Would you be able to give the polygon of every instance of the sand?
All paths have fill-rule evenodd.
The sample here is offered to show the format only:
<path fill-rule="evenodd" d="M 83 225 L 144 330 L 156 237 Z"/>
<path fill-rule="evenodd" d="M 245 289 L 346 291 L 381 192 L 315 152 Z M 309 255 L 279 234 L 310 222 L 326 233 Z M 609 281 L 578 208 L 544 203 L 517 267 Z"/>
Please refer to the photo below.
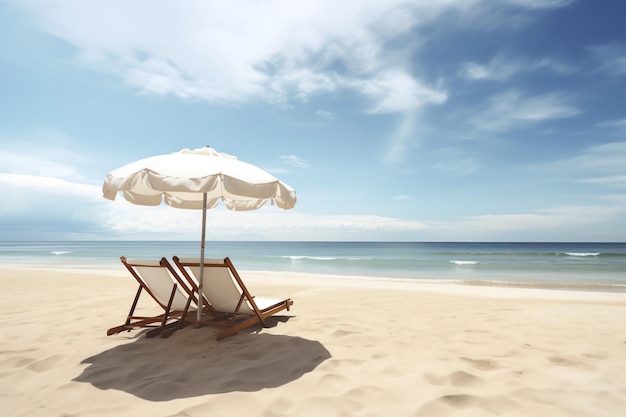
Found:
<path fill-rule="evenodd" d="M 147 339 L 141 330 L 106 337 L 106 329 L 122 323 L 133 298 L 136 284 L 124 271 L 72 271 L 0 268 L 0 309 L 4 326 L 0 343 L 0 409 L 5 416 L 233 416 L 238 415 L 259 416 L 626 416 L 626 294 L 477 287 L 396 281 L 249 272 L 242 273 L 253 294 L 293 298 L 293 310 L 273 320 L 270 328 L 253 328 L 217 343 L 214 329 L 187 327 L 167 339 Z M 140 306 L 147 312 L 158 312 L 149 302 Z"/>

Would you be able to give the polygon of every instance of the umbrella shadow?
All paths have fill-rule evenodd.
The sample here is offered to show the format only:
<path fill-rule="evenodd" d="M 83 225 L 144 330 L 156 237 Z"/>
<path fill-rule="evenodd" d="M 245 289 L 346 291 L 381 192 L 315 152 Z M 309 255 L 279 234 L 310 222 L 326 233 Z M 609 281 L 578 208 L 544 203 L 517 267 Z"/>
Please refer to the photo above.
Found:
<path fill-rule="evenodd" d="M 252 328 L 219 342 L 215 340 L 216 330 L 204 327 L 199 329 L 192 326 L 178 331 L 172 337 L 165 339 L 138 336 L 131 342 L 117 346 L 81 361 L 90 365 L 72 381 L 89 383 L 100 389 L 116 389 L 150 401 L 161 401 L 237 391 L 251 392 L 281 386 L 297 379 L 309 372 L 331 357 L 330 352 L 319 342 L 300 337 L 259 333 L 259 328 Z M 276 317 L 279 322 L 286 318 Z"/>

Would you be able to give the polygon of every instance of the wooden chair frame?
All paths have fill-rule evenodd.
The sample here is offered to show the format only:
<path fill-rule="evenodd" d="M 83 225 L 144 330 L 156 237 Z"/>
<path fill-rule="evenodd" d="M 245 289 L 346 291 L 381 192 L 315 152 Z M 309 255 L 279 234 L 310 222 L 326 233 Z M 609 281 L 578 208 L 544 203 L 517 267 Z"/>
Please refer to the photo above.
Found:
<path fill-rule="evenodd" d="M 162 258 L 158 263 L 156 261 L 136 260 L 129 261 L 126 257 L 122 256 L 120 259 L 122 263 L 139 284 L 139 286 L 125 322 L 121 325 L 113 327 L 107 330 L 107 336 L 119 333 L 125 331 L 129 331 L 135 328 L 150 328 L 145 337 L 153 337 L 159 335 L 165 330 L 180 326 L 180 319 L 185 311 L 189 310 L 192 301 L 197 304 L 197 298 L 189 296 L 190 290 L 166 258 Z M 154 293 L 139 271 L 138 267 L 145 268 L 164 268 L 169 271 L 172 287 L 169 298 L 166 302 Z M 164 311 L 163 313 L 155 316 L 139 316 L 134 314 L 136 308 L 142 292 L 146 292 Z M 184 309 L 172 309 L 173 303 L 177 295 L 184 296 L 187 300 Z"/>
<path fill-rule="evenodd" d="M 226 328 L 217 334 L 217 340 L 221 340 L 244 329 L 259 323 L 267 327 L 266 317 L 267 318 L 283 310 L 289 311 L 294 302 L 290 299 L 278 300 L 264 300 L 264 304 L 261 308 L 249 291 L 229 258 L 227 257 L 222 260 L 209 259 L 204 261 L 205 279 L 211 279 L 210 268 L 225 268 L 229 270 L 232 284 L 240 294 L 235 308 L 231 311 L 220 311 L 214 304 L 209 304 L 212 317 L 207 320 L 197 320 L 187 316 L 187 311 L 184 311 L 180 323 L 184 321 L 204 325 L 223 327 Z M 189 282 L 188 286 L 198 292 L 198 281 L 192 268 L 200 268 L 200 259 L 184 259 L 174 256 L 173 260 L 184 278 Z M 204 300 L 210 303 L 211 295 L 203 288 Z M 242 314 L 249 317 L 242 321 L 237 321 Z M 246 302 L 246 309 L 241 310 Z"/>

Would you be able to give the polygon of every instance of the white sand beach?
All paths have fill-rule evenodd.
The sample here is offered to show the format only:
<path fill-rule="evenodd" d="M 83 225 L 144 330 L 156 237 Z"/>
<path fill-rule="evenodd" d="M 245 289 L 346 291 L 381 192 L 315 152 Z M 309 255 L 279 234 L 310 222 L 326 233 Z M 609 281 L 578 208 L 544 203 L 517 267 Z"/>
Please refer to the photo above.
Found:
<path fill-rule="evenodd" d="M 5 323 L 0 345 L 0 408 L 5 416 L 154 416 L 220 416 L 233 415 L 264 416 L 551 416 L 626 416 L 626 294 L 481 287 L 304 275 L 240 271 L 254 295 L 293 298 L 292 310 L 272 320 L 273 327 L 249 329 L 217 343 L 215 329 L 186 327 L 167 339 L 144 337 L 142 329 L 106 337 L 107 328 L 123 323 L 137 286 L 121 265 L 119 272 L 0 268 L 0 310 Z M 158 309 L 148 302 L 140 308 L 157 314 Z"/>

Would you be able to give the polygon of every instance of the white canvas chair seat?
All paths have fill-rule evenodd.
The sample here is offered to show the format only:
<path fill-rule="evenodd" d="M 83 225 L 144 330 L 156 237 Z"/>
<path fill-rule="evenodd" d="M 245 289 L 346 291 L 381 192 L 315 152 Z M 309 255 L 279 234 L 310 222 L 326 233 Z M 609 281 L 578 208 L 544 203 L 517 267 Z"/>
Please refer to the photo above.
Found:
<path fill-rule="evenodd" d="M 172 279 L 167 268 L 163 266 L 159 260 L 140 260 L 128 259 L 126 264 L 132 265 L 137 272 L 139 276 L 144 282 L 145 286 L 150 292 L 159 304 L 163 307 L 167 306 L 171 295 L 173 286 L 176 286 L 173 299 L 170 306 L 174 310 L 178 310 L 183 311 L 189 298 L 186 293 L 178 287 L 179 283 Z"/>

